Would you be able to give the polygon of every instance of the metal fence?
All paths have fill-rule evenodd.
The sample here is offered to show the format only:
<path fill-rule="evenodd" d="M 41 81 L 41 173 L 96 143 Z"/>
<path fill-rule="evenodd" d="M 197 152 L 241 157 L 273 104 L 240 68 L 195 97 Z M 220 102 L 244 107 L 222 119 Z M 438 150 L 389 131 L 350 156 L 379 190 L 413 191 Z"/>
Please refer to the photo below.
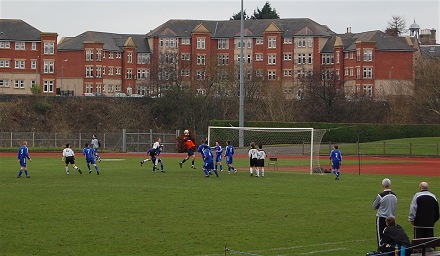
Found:
<path fill-rule="evenodd" d="M 68 133 L 46 132 L 0 132 L 0 148 L 18 148 L 24 139 L 28 142 L 28 146 L 34 148 L 44 150 L 55 150 L 60 148 L 64 148 L 66 143 L 70 144 L 72 148 L 80 148 L 84 147 L 85 143 L 90 143 L 92 139 L 92 135 L 95 134 L 101 143 L 101 149 L 116 152 L 146 152 L 159 137 L 162 142 L 160 143 L 164 145 L 164 152 L 171 153 L 177 152 L 177 143 L 176 139 L 179 135 L 179 131 L 165 133 L 163 132 L 156 132 L 150 129 L 149 132 L 142 133 L 134 132 L 128 132 L 124 129 L 119 133 Z"/>

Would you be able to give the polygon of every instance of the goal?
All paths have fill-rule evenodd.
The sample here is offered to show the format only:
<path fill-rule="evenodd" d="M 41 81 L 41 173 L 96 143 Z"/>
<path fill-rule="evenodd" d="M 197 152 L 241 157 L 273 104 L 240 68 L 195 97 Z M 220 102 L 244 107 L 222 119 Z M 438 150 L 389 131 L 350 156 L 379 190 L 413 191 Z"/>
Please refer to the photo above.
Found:
<path fill-rule="evenodd" d="M 266 160 L 266 165 L 271 157 L 276 159 L 276 167 L 281 170 L 298 171 L 310 172 L 311 175 L 315 170 L 320 170 L 319 154 L 321 141 L 326 131 L 325 129 L 303 128 L 273 128 L 251 127 L 226 127 L 208 126 L 208 141 L 209 145 L 214 145 L 217 140 L 223 148 L 226 146 L 226 141 L 230 140 L 235 149 L 236 155 L 247 157 L 247 155 L 250 143 L 253 142 L 257 145 L 261 144 L 267 155 Z M 244 147 L 238 147 L 240 139 L 243 141 Z M 240 129 L 242 132 L 242 138 L 240 138 Z"/>

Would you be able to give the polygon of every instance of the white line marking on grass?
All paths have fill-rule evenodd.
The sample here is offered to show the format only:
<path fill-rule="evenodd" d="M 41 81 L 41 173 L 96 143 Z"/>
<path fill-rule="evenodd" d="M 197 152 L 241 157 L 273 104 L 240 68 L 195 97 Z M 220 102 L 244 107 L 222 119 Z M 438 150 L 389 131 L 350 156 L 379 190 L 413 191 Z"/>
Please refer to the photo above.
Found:
<path fill-rule="evenodd" d="M 300 248 L 315 247 L 320 246 L 335 245 L 339 244 L 352 243 L 363 242 L 371 240 L 372 239 L 366 239 L 362 240 L 354 240 L 348 241 L 332 242 L 317 244 L 305 245 L 301 245 L 289 247 L 286 247 L 274 248 L 266 250 L 261 250 L 258 252 L 270 251 L 287 250 Z"/>
<path fill-rule="evenodd" d="M 109 159 L 105 158 L 107 159 L 101 159 L 101 161 L 123 161 L 126 159 Z"/>
<path fill-rule="evenodd" d="M 331 249 L 325 250 L 313 251 L 299 254 L 302 255 L 309 255 L 311 254 L 322 253 L 336 251 L 346 251 L 349 249 L 345 248 L 334 248 L 336 249 Z"/>

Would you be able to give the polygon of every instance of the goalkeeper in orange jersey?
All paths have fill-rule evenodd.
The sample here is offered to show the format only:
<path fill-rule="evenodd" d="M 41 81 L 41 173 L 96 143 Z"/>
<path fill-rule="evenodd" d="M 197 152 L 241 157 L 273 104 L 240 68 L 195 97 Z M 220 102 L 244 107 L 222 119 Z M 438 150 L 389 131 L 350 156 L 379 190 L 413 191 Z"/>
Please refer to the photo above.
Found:
<path fill-rule="evenodd" d="M 191 168 L 196 169 L 195 166 L 195 156 L 194 151 L 196 146 L 192 139 L 188 130 L 185 130 L 184 133 L 185 137 L 184 137 L 183 141 L 187 150 L 187 155 L 179 164 L 182 169 L 182 164 L 191 158 L 192 159 L 192 163 Z"/>

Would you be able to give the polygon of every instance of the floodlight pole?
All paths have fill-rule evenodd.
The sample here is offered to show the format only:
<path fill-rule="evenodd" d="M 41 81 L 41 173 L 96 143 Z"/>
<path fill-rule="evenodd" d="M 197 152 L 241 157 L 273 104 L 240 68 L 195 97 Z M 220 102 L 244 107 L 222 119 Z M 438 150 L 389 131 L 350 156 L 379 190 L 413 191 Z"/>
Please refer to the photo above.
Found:
<path fill-rule="evenodd" d="M 241 48 L 240 49 L 240 86 L 239 91 L 240 89 L 239 96 L 239 128 L 244 127 L 244 21 L 243 4 L 243 0 L 241 0 L 241 20 L 240 39 L 241 43 L 240 44 Z M 239 147 L 243 147 L 244 145 L 244 135 L 243 137 L 244 131 L 241 129 L 239 129 Z"/>

